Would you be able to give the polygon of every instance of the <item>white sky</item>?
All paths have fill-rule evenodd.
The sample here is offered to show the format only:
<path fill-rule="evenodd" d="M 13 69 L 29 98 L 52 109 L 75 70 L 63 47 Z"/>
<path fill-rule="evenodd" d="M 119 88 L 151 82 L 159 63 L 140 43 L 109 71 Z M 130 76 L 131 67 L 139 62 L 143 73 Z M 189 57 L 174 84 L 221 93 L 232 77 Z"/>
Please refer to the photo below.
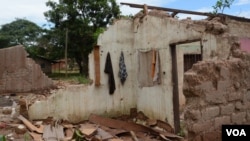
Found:
<path fill-rule="evenodd" d="M 48 0 L 0 0 L 1 4 L 0 5 L 0 25 L 6 24 L 11 22 L 15 20 L 17 18 L 25 18 L 30 21 L 34 22 L 40 26 L 44 25 L 42 24 L 47 24 L 47 22 L 43 14 L 44 12 L 48 10 L 48 6 L 47 8 L 45 4 Z M 120 2 L 132 3 L 139 4 L 145 4 L 155 6 L 172 8 L 177 9 L 182 9 L 195 11 L 206 12 L 210 12 L 213 10 L 212 7 L 216 2 L 217 0 L 200 1 L 194 0 L 140 0 L 117 0 L 117 3 L 120 4 Z M 238 16 L 243 16 L 249 18 L 250 18 L 250 0 L 235 0 L 234 5 L 227 11 L 224 13 Z M 121 10 L 123 15 L 126 15 L 133 14 L 137 13 L 140 9 L 135 8 L 131 8 L 128 6 L 121 5 L 120 8 Z M 177 15 L 180 17 L 184 17 L 187 15 Z M 197 18 L 196 16 L 192 16 L 192 18 Z M 57 1 L 59 0 L 55 0 L 53 1 Z"/>

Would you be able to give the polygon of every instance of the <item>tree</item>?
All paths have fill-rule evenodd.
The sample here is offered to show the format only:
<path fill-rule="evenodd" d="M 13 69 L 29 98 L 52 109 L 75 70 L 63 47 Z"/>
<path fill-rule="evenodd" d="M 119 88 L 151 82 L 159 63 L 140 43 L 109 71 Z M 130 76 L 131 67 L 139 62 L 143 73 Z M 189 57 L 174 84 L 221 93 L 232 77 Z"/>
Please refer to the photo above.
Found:
<path fill-rule="evenodd" d="M 57 46 L 65 46 L 65 32 L 68 28 L 68 50 L 69 58 L 74 58 L 78 65 L 81 73 L 87 74 L 88 70 L 88 54 L 91 52 L 92 48 L 96 42 L 96 38 L 98 33 L 104 29 L 107 25 L 111 23 L 113 19 L 118 17 L 120 13 L 119 6 L 117 5 L 115 0 L 59 0 L 59 3 L 54 2 L 49 0 L 46 4 L 51 9 L 44 14 L 48 21 L 54 23 L 55 27 L 54 26 L 53 31 L 58 35 L 58 39 Z"/>
<path fill-rule="evenodd" d="M 3 25 L 2 26 L 0 30 L 0 48 L 12 46 L 17 45 L 23 45 L 27 48 L 31 47 L 36 45 L 37 43 L 38 38 L 41 37 L 42 33 L 42 30 L 39 26 L 32 22 L 25 19 L 16 19 L 16 20 L 10 23 Z"/>
<path fill-rule="evenodd" d="M 220 13 L 223 13 L 225 8 L 230 8 L 230 7 L 234 1 L 235 0 L 218 0 L 214 6 L 212 6 L 214 10 L 213 13 L 216 14 L 220 11 Z"/>

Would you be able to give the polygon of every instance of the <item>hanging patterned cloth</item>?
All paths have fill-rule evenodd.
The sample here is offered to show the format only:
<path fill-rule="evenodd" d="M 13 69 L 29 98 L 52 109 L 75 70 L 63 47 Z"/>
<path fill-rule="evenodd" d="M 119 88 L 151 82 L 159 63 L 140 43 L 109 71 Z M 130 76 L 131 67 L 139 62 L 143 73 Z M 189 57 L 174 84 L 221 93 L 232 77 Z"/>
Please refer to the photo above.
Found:
<path fill-rule="evenodd" d="M 123 51 L 122 51 L 120 56 L 119 65 L 119 76 L 122 84 L 124 84 L 125 81 L 128 75 L 126 69 L 126 65 L 125 64 Z"/>
<path fill-rule="evenodd" d="M 109 78 L 108 76 L 109 88 L 109 94 L 113 94 L 115 90 L 116 89 L 114 76 L 113 71 L 111 59 L 109 51 L 106 58 L 106 60 L 104 72 L 108 74 Z"/>

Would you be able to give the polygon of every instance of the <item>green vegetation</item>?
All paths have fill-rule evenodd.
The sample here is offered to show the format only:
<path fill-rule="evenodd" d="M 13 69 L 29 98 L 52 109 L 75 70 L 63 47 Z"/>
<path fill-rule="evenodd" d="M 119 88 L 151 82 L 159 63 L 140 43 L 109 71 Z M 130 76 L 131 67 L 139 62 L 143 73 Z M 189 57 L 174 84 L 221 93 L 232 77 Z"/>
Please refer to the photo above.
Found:
<path fill-rule="evenodd" d="M 92 50 L 94 45 L 96 45 L 99 34 L 105 31 L 106 27 L 112 23 L 114 19 L 120 17 L 120 10 L 118 5 L 115 0 L 100 0 L 96 1 L 90 0 L 61 0 L 57 2 L 49 0 L 45 4 L 49 9 L 48 11 L 44 11 L 44 14 L 47 20 L 50 27 L 51 28 L 47 29 L 40 27 L 34 23 L 25 19 L 17 19 L 10 23 L 4 25 L 0 25 L 0 48 L 13 46 L 16 45 L 23 45 L 31 56 L 41 56 L 51 60 L 57 60 L 61 59 L 65 57 L 65 48 L 67 42 L 67 58 L 70 59 L 75 60 L 78 66 L 80 73 L 86 76 L 88 75 L 88 55 Z M 82 77 L 78 80 L 82 81 Z M 67 40 L 65 39 L 67 34 Z"/>
<path fill-rule="evenodd" d="M 225 8 L 231 8 L 229 7 L 233 4 L 234 0 L 218 0 L 214 6 L 212 6 L 214 10 L 213 13 L 215 14 L 219 13 L 217 12 L 223 13 Z"/>
<path fill-rule="evenodd" d="M 6 137 L 4 135 L 0 135 L 0 141 L 6 141 Z"/>
<path fill-rule="evenodd" d="M 51 74 L 50 73 L 49 77 L 55 80 L 60 80 L 74 84 L 89 84 L 91 82 L 87 77 L 83 75 L 78 73 L 79 72 L 71 72 L 67 74 L 67 77 L 65 73 L 66 72 L 55 72 Z"/>

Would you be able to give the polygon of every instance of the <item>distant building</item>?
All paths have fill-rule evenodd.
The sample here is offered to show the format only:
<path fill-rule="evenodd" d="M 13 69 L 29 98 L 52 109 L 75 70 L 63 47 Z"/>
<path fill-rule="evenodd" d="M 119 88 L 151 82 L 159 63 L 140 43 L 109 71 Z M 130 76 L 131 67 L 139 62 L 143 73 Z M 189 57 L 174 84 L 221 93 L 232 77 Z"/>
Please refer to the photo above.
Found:
<path fill-rule="evenodd" d="M 54 61 L 41 56 L 33 56 L 29 58 L 32 58 L 39 66 L 40 64 L 40 66 L 42 70 L 45 74 L 51 74 L 52 72 L 52 64 L 56 64 L 57 62 L 58 61 Z"/>

